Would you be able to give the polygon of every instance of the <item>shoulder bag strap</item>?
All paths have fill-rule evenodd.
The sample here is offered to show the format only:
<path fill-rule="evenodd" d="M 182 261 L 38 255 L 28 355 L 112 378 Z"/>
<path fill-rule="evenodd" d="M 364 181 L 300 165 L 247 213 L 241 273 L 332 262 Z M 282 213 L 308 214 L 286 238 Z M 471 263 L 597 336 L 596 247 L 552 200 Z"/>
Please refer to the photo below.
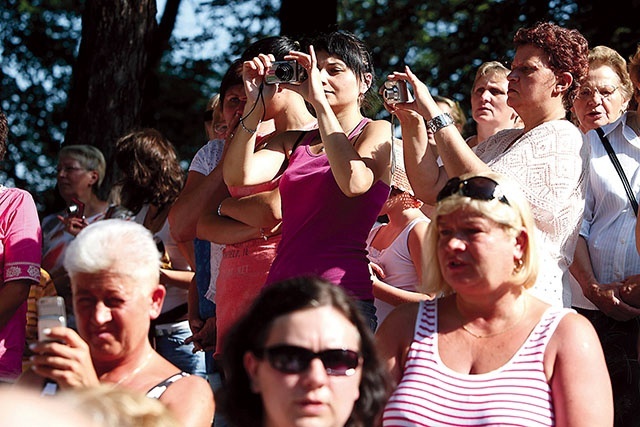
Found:
<path fill-rule="evenodd" d="M 633 209 L 636 216 L 638 215 L 638 203 L 632 190 L 628 180 L 607 137 L 604 135 L 604 131 L 600 128 L 597 128 L 596 131 L 602 143 L 606 150 L 608 155 L 616 170 L 623 184 L 625 191 Z"/>

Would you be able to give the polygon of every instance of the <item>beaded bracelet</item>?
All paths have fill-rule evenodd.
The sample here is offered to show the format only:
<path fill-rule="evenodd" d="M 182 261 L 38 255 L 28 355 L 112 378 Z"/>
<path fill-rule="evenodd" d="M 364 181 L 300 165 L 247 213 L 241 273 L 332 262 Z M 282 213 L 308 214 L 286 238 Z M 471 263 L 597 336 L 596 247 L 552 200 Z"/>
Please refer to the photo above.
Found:
<path fill-rule="evenodd" d="M 223 202 L 225 200 L 221 201 L 217 209 L 217 215 L 221 217 L 224 216 L 221 211 Z"/>
<path fill-rule="evenodd" d="M 257 128 L 253 130 L 246 127 L 244 123 L 244 119 L 240 119 L 240 121 L 239 121 L 243 130 L 252 135 L 256 133 L 257 132 Z"/>

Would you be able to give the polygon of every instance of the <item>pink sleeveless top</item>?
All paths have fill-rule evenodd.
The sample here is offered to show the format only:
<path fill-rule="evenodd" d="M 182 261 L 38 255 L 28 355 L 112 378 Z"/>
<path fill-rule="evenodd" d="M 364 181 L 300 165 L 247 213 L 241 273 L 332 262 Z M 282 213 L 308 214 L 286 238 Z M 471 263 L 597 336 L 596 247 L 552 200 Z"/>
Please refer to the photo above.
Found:
<path fill-rule="evenodd" d="M 525 342 L 512 358 L 500 368 L 488 373 L 471 375 L 455 372 L 444 365 L 439 356 L 437 326 L 437 300 L 421 302 L 415 326 L 414 339 L 410 347 L 402 379 L 386 405 L 383 417 L 383 426 L 476 426 L 499 425 L 522 426 L 554 426 L 554 410 L 550 386 L 546 378 L 543 363 L 546 346 L 563 316 L 573 310 L 553 307 L 547 310 Z"/>
<path fill-rule="evenodd" d="M 335 181 L 327 157 L 324 153 L 314 154 L 310 151 L 309 145 L 317 135 L 317 131 L 310 131 L 291 155 L 289 164 L 280 182 L 283 221 L 282 226 L 282 239 L 267 279 L 267 284 L 299 276 L 318 276 L 340 286 L 358 300 L 373 300 L 372 287 L 366 249 L 366 239 L 384 203 L 388 198 L 390 187 L 380 179 L 363 195 L 351 198 L 344 195 Z M 351 139 L 358 135 L 370 120 L 364 118 L 348 137 Z"/>

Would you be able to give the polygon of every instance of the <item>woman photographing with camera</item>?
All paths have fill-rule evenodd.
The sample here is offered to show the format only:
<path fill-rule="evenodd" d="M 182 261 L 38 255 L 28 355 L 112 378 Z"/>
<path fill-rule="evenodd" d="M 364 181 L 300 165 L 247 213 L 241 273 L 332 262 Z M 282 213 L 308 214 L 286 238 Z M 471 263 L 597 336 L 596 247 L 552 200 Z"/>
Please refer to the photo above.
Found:
<path fill-rule="evenodd" d="M 375 328 L 375 309 L 373 305 L 372 282 L 365 250 L 368 233 L 389 193 L 391 136 L 390 124 L 385 121 L 372 121 L 363 117 L 361 110 L 363 100 L 373 80 L 373 69 L 369 53 L 361 40 L 347 32 L 336 32 L 316 38 L 306 53 L 293 51 L 286 59 L 294 60 L 304 68 L 308 78 L 298 84 L 288 84 L 287 87 L 301 94 L 314 109 L 318 120 L 318 130 L 306 132 L 288 132 L 268 140 L 263 149 L 254 152 L 255 130 L 261 119 L 264 109 L 276 89 L 276 85 L 264 84 L 264 77 L 273 64 L 273 56 L 261 55 L 244 63 L 243 73 L 248 101 L 241 121 L 224 161 L 224 177 L 227 185 L 252 185 L 271 180 L 285 158 L 290 161 L 280 183 L 282 206 L 282 239 L 267 279 L 267 284 L 302 275 L 316 275 L 340 286 L 358 300 L 361 308 Z"/>

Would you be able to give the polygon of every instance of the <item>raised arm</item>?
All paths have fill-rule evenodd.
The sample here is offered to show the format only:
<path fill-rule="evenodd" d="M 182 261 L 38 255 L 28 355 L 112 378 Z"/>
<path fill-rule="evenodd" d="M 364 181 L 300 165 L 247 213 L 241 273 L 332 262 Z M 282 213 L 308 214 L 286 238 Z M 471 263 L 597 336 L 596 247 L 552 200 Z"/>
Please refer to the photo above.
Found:
<path fill-rule="evenodd" d="M 455 126 L 446 126 L 435 132 L 434 137 L 437 145 L 437 149 L 447 174 L 450 177 L 458 176 L 467 173 L 481 172 L 489 169 L 487 165 L 475 155 Z M 396 72 L 388 77 L 392 80 L 407 80 L 413 86 L 415 101 L 396 104 L 396 110 L 411 110 L 417 112 L 428 122 L 434 118 L 440 116 L 442 112 L 431 95 L 427 86 L 423 83 L 406 66 L 404 74 Z M 422 179 L 427 183 L 432 183 L 428 188 L 419 190 L 424 193 L 421 199 L 428 203 L 432 203 L 447 179 L 439 173 L 435 180 L 433 176 Z M 426 129 L 417 129 L 416 134 L 424 141 L 420 150 L 424 153 L 423 157 L 418 156 L 417 161 L 425 160 L 424 156 L 429 155 L 426 144 L 427 138 Z M 414 173 L 425 173 L 433 175 L 435 172 L 423 170 L 426 165 L 427 169 L 434 166 L 428 157 L 429 164 L 423 165 L 422 170 L 414 171 Z M 414 176 L 413 180 L 417 179 L 419 184 L 420 179 Z M 409 164 L 406 171 L 410 172 Z M 403 125 L 403 138 L 405 137 Z"/>
<path fill-rule="evenodd" d="M 293 52 L 286 58 L 295 60 L 303 66 L 307 71 L 309 78 L 295 89 L 312 105 L 316 113 L 321 139 L 336 182 L 344 194 L 349 197 L 355 197 L 366 193 L 376 181 L 381 180 L 388 183 L 390 178 L 389 168 L 390 164 L 391 134 L 390 124 L 385 121 L 370 122 L 358 137 L 354 147 L 348 137 L 348 132 L 352 129 L 344 129 L 328 100 L 323 83 L 323 79 L 314 50 L 311 45 L 308 54 L 300 52 Z M 339 64 L 329 65 L 322 73 L 329 73 L 333 75 L 346 72 L 343 65 Z M 352 121 L 357 116 L 348 112 L 342 118 L 343 123 L 348 123 L 352 126 L 358 125 Z M 367 85 L 371 82 L 360 82 Z"/>
<path fill-rule="evenodd" d="M 265 108 L 271 101 L 277 89 L 277 85 L 263 84 L 263 77 L 266 69 L 270 67 L 274 60 L 273 55 L 261 55 L 252 60 L 243 62 L 243 77 L 247 101 L 240 121 L 228 146 L 227 153 L 223 162 L 224 181 L 230 186 L 253 185 L 268 182 L 276 176 L 285 159 L 285 152 L 280 138 L 269 138 L 267 148 L 256 151 L 259 126 L 265 114 Z"/>

